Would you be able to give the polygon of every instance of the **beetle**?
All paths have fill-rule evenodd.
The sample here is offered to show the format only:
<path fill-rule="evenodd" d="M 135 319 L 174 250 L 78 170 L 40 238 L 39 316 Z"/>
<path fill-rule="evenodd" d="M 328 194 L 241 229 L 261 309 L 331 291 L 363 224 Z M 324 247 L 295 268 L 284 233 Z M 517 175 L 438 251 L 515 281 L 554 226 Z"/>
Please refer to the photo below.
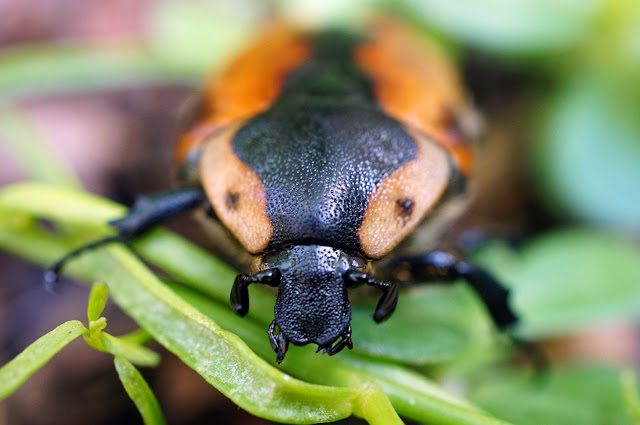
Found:
<path fill-rule="evenodd" d="M 372 318 L 378 323 L 386 319 L 396 310 L 400 281 L 452 281 L 464 278 L 482 299 L 497 327 L 505 328 L 517 322 L 517 316 L 509 305 L 509 291 L 485 270 L 443 249 L 447 231 L 465 210 L 474 151 L 474 113 L 454 67 L 435 45 L 425 44 L 395 24 L 383 21 L 362 34 L 336 30 L 305 32 L 281 25 L 273 28 L 206 86 L 187 127 L 176 140 L 180 188 L 154 195 L 139 197 L 127 215 L 110 223 L 118 233 L 69 253 L 45 272 L 45 283 L 54 284 L 63 265 L 78 254 L 114 241 L 127 242 L 179 213 L 195 209 L 212 235 L 219 255 L 241 271 L 232 285 L 230 300 L 235 311 L 243 317 L 249 310 L 249 285 L 259 283 L 278 288 L 273 321 L 267 333 L 279 364 L 291 345 L 317 344 L 318 350 L 333 355 L 352 346 L 348 290 L 365 284 L 383 291 Z"/>

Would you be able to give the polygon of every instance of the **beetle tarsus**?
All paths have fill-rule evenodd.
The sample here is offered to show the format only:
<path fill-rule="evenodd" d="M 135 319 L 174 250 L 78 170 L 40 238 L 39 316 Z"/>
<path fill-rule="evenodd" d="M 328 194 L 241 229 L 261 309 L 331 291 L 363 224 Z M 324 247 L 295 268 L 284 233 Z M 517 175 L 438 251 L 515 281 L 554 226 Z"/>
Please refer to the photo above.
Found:
<path fill-rule="evenodd" d="M 248 285 L 252 283 L 252 282 L 249 276 L 245 274 L 240 274 L 235 279 L 231 291 L 230 298 L 231 304 L 234 310 L 240 317 L 244 317 L 247 313 L 249 309 L 249 302 Z"/>
<path fill-rule="evenodd" d="M 278 350 L 278 345 L 275 333 L 276 322 L 277 321 L 273 320 L 268 329 L 268 334 L 270 343 L 273 350 L 277 352 Z"/>
<path fill-rule="evenodd" d="M 281 343 L 280 344 L 276 353 L 276 359 L 278 364 L 281 364 L 284 359 L 285 355 L 287 351 L 289 342 L 284 337 L 284 336 L 281 337 L 282 334 L 278 334 L 278 337 Z"/>
<path fill-rule="evenodd" d="M 69 261 L 82 254 L 113 242 L 119 241 L 120 239 L 119 235 L 112 235 L 90 243 L 70 252 L 46 268 L 43 274 L 43 283 L 46 289 L 51 292 L 54 292 L 61 272 L 64 267 Z"/>
<path fill-rule="evenodd" d="M 411 280 L 418 281 L 454 282 L 459 279 L 464 279 L 480 297 L 497 327 L 503 329 L 510 327 L 517 323 L 518 317 L 509 305 L 510 291 L 496 280 L 492 275 L 485 270 L 469 262 L 459 260 L 452 254 L 442 251 L 435 251 L 422 255 L 397 259 L 393 264 L 393 268 L 408 270 L 412 276 Z"/>
<path fill-rule="evenodd" d="M 334 345 L 329 347 L 324 347 L 324 353 L 329 354 L 327 355 L 332 356 L 342 351 L 346 347 L 351 350 L 353 347 L 353 343 L 351 339 L 351 327 L 350 324 L 343 334 L 341 340 Z"/>
<path fill-rule="evenodd" d="M 270 343 L 272 348 L 276 353 L 276 359 L 279 365 L 283 361 L 288 348 L 289 342 L 284 335 L 280 332 L 277 334 L 275 334 L 276 321 L 274 320 L 270 325 L 268 329 L 268 334 Z"/>
<path fill-rule="evenodd" d="M 47 268 L 43 274 L 43 284 L 46 289 L 51 293 L 57 293 L 56 288 L 58 280 L 59 274 L 59 270 L 52 268 Z"/>
<path fill-rule="evenodd" d="M 534 342 L 529 341 L 510 334 L 510 338 L 519 351 L 521 352 L 533 368 L 536 374 L 536 377 L 545 377 L 549 369 L 549 360 L 547 356 L 540 346 Z"/>
<path fill-rule="evenodd" d="M 59 275 L 63 268 L 69 261 L 82 254 L 113 242 L 127 242 L 144 233 L 164 221 L 178 214 L 194 208 L 203 202 L 205 198 L 203 190 L 199 188 L 188 187 L 169 191 L 150 196 L 140 196 L 128 214 L 121 218 L 109 222 L 109 224 L 117 230 L 117 234 L 105 237 L 87 244 L 69 253 L 48 267 L 45 271 L 43 277 L 44 286 L 49 290 L 53 290 L 58 280 Z"/>
<path fill-rule="evenodd" d="M 426 281 L 453 282 L 459 279 L 465 279 L 482 300 L 496 326 L 501 330 L 508 330 L 518 323 L 518 317 L 509 305 L 510 291 L 488 272 L 482 268 L 470 262 L 458 260 L 454 255 L 443 251 L 434 251 L 423 255 L 396 259 L 391 265 L 391 269 L 408 271 L 414 281 Z M 547 358 L 536 344 L 522 339 L 510 332 L 506 332 L 516 347 L 523 352 L 537 372 L 544 372 L 548 364 Z"/>
<path fill-rule="evenodd" d="M 257 273 L 253 275 L 241 274 L 236 277 L 230 293 L 230 301 L 234 310 L 240 317 L 244 317 L 248 313 L 249 307 L 249 299 L 248 286 L 253 283 L 257 283 L 266 284 L 272 286 L 278 286 L 281 276 L 280 270 L 276 268 L 272 268 Z"/>
<path fill-rule="evenodd" d="M 376 287 L 382 290 L 383 294 L 378 303 L 375 311 L 372 317 L 376 323 L 380 323 L 390 317 L 395 310 L 397 306 L 399 291 L 398 285 L 394 283 L 381 282 L 371 278 L 364 272 L 352 270 L 345 275 L 345 279 L 350 283 L 357 285 L 366 284 L 370 286 Z"/>

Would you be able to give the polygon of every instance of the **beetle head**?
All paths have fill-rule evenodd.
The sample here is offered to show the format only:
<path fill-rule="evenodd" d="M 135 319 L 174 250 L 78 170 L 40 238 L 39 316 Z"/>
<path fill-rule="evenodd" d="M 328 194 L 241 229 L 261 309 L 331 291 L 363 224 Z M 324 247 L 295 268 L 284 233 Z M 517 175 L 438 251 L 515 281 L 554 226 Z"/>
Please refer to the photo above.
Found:
<path fill-rule="evenodd" d="M 353 270 L 363 270 L 367 263 L 361 258 L 348 255 L 342 250 L 326 246 L 310 245 L 300 245 L 288 248 L 265 258 L 263 264 L 265 268 L 278 268 L 281 273 L 278 297 L 274 308 L 275 320 L 270 330 L 270 338 L 274 349 L 278 354 L 278 362 L 282 361 L 289 342 L 296 345 L 317 344 L 319 349 L 333 355 L 346 346 L 351 348 L 350 331 L 351 309 L 347 293 L 346 273 Z M 278 326 L 280 334 L 274 335 L 274 325 Z M 342 341 L 335 342 L 342 336 Z"/>

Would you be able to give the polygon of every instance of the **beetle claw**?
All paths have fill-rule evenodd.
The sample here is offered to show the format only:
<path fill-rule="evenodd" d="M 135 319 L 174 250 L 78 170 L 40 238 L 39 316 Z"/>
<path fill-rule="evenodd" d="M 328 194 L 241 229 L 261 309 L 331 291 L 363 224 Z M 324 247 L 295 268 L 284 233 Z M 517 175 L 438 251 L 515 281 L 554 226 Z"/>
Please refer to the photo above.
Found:
<path fill-rule="evenodd" d="M 273 320 L 268 329 L 268 334 L 270 343 L 273 350 L 277 352 L 278 350 L 278 345 L 275 333 L 276 320 Z"/>
<path fill-rule="evenodd" d="M 289 342 L 286 338 L 282 333 L 279 333 L 276 337 L 279 343 L 278 348 L 276 351 L 277 357 L 276 355 L 276 359 L 279 365 L 282 361 L 283 361 L 288 348 Z"/>
<path fill-rule="evenodd" d="M 342 339 L 332 346 L 324 348 L 324 352 L 330 356 L 332 356 L 342 351 L 346 347 L 351 350 L 353 347 L 353 343 L 351 339 L 351 327 L 350 324 L 342 335 Z"/>
<path fill-rule="evenodd" d="M 276 353 L 276 359 L 279 365 L 283 361 L 288 348 L 289 342 L 286 338 L 282 333 L 275 334 L 276 321 L 274 319 L 268 329 L 268 334 L 270 343 L 272 348 Z"/>

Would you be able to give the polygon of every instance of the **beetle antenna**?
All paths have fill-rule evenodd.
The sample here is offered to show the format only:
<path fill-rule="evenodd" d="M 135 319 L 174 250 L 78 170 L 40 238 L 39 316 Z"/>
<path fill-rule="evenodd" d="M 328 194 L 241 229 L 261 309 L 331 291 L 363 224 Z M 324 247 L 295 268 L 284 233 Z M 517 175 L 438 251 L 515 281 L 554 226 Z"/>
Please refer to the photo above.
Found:
<path fill-rule="evenodd" d="M 85 245 L 67 254 L 54 263 L 48 266 L 43 275 L 43 282 L 48 291 L 54 292 L 56 284 L 58 280 L 60 272 L 67 262 L 84 253 L 95 249 L 107 244 L 121 240 L 120 239 L 120 235 L 113 235 L 95 241 Z"/>

